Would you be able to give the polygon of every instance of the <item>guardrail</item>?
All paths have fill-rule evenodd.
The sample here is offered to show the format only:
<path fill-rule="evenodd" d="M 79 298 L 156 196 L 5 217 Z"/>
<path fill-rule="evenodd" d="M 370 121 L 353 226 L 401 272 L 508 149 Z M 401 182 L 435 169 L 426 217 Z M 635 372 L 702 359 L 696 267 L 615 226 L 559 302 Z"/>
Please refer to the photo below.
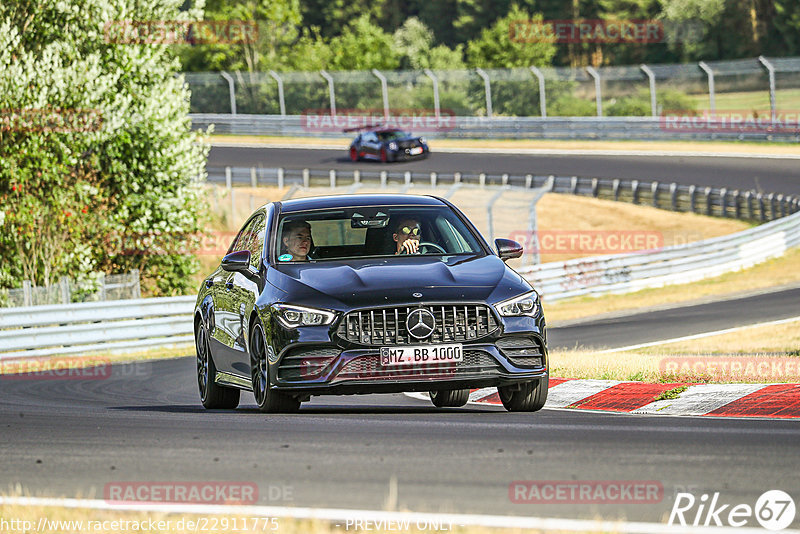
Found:
<path fill-rule="evenodd" d="M 12 358 L 74 354 L 79 352 L 142 349 L 193 342 L 192 314 L 196 300 L 194 296 L 170 297 L 11 308 L 0 309 L 0 360 Z"/>
<path fill-rule="evenodd" d="M 577 259 L 522 268 L 518 271 L 534 285 L 547 302 L 576 296 L 626 292 L 647 288 L 694 281 L 748 267 L 785 253 L 787 249 L 800 245 L 800 212 L 734 234 L 655 251 Z M 130 350 L 188 343 L 192 341 L 192 313 L 196 297 L 187 296 L 0 309 L 0 359 L 61 355 L 93 351 Z"/>
<path fill-rule="evenodd" d="M 763 222 L 773 220 L 800 211 L 800 196 L 678 184 L 673 182 L 628 180 L 572 176 L 518 175 L 456 172 L 448 173 L 400 171 L 367 171 L 357 170 L 346 172 L 334 170 L 239 167 L 208 167 L 208 181 L 226 184 L 229 188 L 235 185 L 247 185 L 253 187 L 269 185 L 278 187 L 295 186 L 306 188 L 320 186 L 332 187 L 363 184 L 384 186 L 406 186 L 443 187 L 465 185 L 484 187 L 509 186 L 529 189 L 543 187 L 552 177 L 553 183 L 552 192 L 585 196 L 652 206 L 668 210 Z"/>
<path fill-rule="evenodd" d="M 707 126 L 682 126 L 668 123 L 661 117 L 459 117 L 451 117 L 449 126 L 424 134 L 431 138 L 518 138 L 541 139 L 577 139 L 708 140 L 735 140 L 800 142 L 800 129 L 794 127 L 790 128 L 750 122 L 734 126 L 727 124 L 718 127 L 712 120 Z M 340 131 L 326 132 L 304 126 L 303 115 L 243 115 L 191 113 L 192 128 L 204 130 L 213 124 L 215 134 L 282 136 L 341 137 L 345 134 Z M 375 121 L 366 117 L 364 124 L 370 124 Z M 413 125 L 408 125 L 408 129 L 414 131 Z"/>
<path fill-rule="evenodd" d="M 746 268 L 771 258 L 783 255 L 787 249 L 800 245 L 800 212 L 738 233 L 679 246 L 667 247 L 659 251 L 645 251 L 637 253 L 586 258 L 537 265 L 520 269 L 520 273 L 533 284 L 548 302 L 576 296 L 626 292 L 678 283 L 686 283 Z"/>

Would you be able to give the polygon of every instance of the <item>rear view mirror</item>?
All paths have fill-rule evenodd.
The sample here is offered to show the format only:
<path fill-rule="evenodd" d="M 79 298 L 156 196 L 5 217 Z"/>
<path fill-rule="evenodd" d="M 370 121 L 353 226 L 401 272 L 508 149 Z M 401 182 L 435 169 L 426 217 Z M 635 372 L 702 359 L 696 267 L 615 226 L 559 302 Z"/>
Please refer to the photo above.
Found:
<path fill-rule="evenodd" d="M 244 272 L 249 271 L 251 255 L 250 250 L 241 250 L 243 251 L 238 251 L 227 254 L 222 260 L 222 268 L 227 271 L 232 272 Z"/>
<path fill-rule="evenodd" d="M 503 261 L 510 259 L 519 258 L 523 252 L 523 247 L 517 242 L 512 240 L 501 238 L 495 239 L 495 244 L 497 249 L 498 255 Z"/>

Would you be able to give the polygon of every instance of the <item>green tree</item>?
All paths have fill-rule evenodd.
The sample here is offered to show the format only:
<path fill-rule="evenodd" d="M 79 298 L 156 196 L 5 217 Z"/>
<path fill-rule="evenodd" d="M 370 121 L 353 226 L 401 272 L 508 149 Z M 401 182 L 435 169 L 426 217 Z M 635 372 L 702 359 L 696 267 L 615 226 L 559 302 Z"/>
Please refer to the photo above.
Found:
<path fill-rule="evenodd" d="M 368 14 L 363 14 L 343 29 L 341 35 L 330 40 L 331 55 L 330 68 L 334 70 L 367 70 L 372 69 L 391 70 L 399 67 L 399 58 L 393 48 L 393 40 L 392 35 L 387 33 L 373 23 Z"/>
<path fill-rule="evenodd" d="M 416 17 L 411 17 L 406 20 L 401 27 L 396 30 L 393 36 L 395 52 L 400 56 L 400 67 L 406 69 L 458 69 L 463 68 L 463 49 L 460 45 L 453 51 L 445 45 L 434 46 L 434 36 L 432 31 Z"/>
<path fill-rule="evenodd" d="M 527 21 L 542 22 L 541 14 L 534 16 L 514 4 L 506 16 L 498 20 L 490 27 L 482 30 L 478 38 L 468 43 L 467 48 L 467 62 L 472 67 L 495 68 L 504 68 L 538 66 L 549 65 L 555 53 L 555 45 L 550 42 L 523 42 L 519 40 L 512 40 L 511 32 L 511 24 L 516 21 Z"/>
<path fill-rule="evenodd" d="M 0 130 L 0 196 L 4 215 L 0 217 L 0 285 L 17 286 L 24 277 L 44 286 L 63 275 L 89 280 L 97 272 L 122 272 L 138 267 L 145 278 L 145 287 L 155 294 L 183 293 L 188 287 L 186 274 L 196 269 L 196 260 L 188 253 L 198 229 L 198 178 L 202 178 L 207 149 L 190 129 L 188 117 L 188 92 L 179 73 L 179 62 L 166 45 L 114 44 L 104 38 L 105 25 L 115 20 L 184 20 L 201 15 L 196 11 L 180 11 L 181 0 L 145 3 L 134 0 L 71 0 L 59 2 L 0 3 L 0 107 L 5 125 Z"/>

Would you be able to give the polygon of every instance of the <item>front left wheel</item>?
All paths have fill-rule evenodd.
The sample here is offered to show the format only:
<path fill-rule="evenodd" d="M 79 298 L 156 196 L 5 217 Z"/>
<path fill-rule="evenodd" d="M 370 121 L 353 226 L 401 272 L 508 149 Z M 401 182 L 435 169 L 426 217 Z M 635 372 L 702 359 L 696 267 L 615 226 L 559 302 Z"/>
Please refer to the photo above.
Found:
<path fill-rule="evenodd" d="M 541 410 L 544 406 L 547 398 L 549 385 L 549 377 L 545 376 L 537 380 L 530 382 L 508 386 L 498 387 L 498 394 L 503 405 L 509 412 L 533 412 Z"/>
<path fill-rule="evenodd" d="M 240 389 L 224 387 L 216 383 L 216 377 L 217 373 L 211 352 L 208 334 L 205 326 L 201 321 L 197 327 L 195 336 L 197 360 L 197 374 L 198 386 L 202 404 L 207 409 L 234 409 L 238 406 L 240 398 Z"/>
<path fill-rule="evenodd" d="M 269 389 L 269 369 L 265 339 L 260 322 L 256 322 L 251 331 L 251 341 L 250 345 L 252 386 L 256 403 L 261 412 L 270 413 L 289 413 L 296 412 L 300 406 L 300 401 L 288 395 Z"/>

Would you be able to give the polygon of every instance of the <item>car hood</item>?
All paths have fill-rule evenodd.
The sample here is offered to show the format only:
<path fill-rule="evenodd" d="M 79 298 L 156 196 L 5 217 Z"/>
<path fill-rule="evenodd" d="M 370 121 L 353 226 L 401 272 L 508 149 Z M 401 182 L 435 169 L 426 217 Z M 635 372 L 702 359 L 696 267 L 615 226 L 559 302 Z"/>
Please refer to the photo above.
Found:
<path fill-rule="evenodd" d="M 267 282 L 287 293 L 286 302 L 336 309 L 345 309 L 419 302 L 436 302 L 459 301 L 472 302 L 489 301 L 496 302 L 492 293 L 513 296 L 531 287 L 516 273 L 507 267 L 497 256 L 489 255 L 481 257 L 466 257 L 461 256 L 429 257 L 420 256 L 361 259 L 344 262 L 334 261 L 304 264 L 280 265 L 269 270 Z"/>

